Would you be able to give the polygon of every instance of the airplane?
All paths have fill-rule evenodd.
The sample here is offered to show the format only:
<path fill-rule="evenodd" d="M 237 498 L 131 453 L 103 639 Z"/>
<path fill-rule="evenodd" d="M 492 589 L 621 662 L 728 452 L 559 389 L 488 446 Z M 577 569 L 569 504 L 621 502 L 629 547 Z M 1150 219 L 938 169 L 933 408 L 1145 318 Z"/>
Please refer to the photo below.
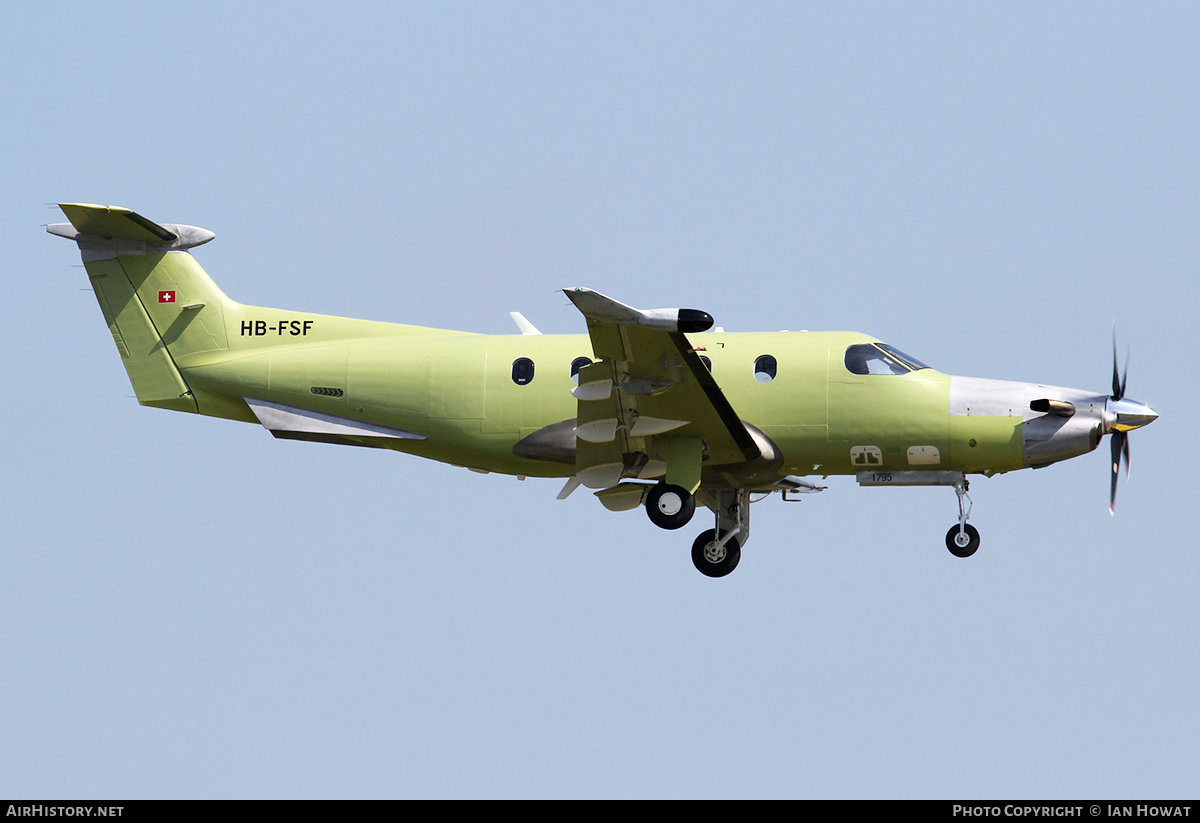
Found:
<path fill-rule="evenodd" d="M 188 225 L 155 223 L 126 208 L 62 202 L 69 223 L 47 225 L 48 233 L 76 241 L 100 307 L 140 404 L 260 424 L 277 438 L 396 450 L 486 473 L 566 479 L 559 500 L 584 485 L 612 512 L 644 508 L 654 525 L 671 531 L 689 524 L 698 505 L 711 510 L 714 524 L 692 543 L 692 561 L 705 576 L 723 577 L 735 569 L 749 537 L 750 505 L 778 491 L 784 500 L 826 489 L 810 478 L 853 474 L 861 486 L 947 486 L 957 494 L 959 515 L 944 539 L 951 554 L 969 558 L 980 546 L 979 532 L 970 522 L 969 477 L 1042 467 L 1096 450 L 1103 435 L 1111 435 L 1110 514 L 1114 508 L 1120 463 L 1129 464 L 1128 433 L 1158 419 L 1151 407 L 1125 397 L 1127 371 L 1118 375 L 1115 336 L 1111 395 L 1046 385 L 947 375 L 871 336 L 855 332 L 728 333 L 714 327 L 712 315 L 692 308 L 638 309 L 584 287 L 563 290 L 585 319 L 587 335 L 543 335 L 519 313 L 512 313 L 520 334 L 492 335 L 247 306 L 228 299 L 188 251 L 215 238 L 213 232 Z"/>

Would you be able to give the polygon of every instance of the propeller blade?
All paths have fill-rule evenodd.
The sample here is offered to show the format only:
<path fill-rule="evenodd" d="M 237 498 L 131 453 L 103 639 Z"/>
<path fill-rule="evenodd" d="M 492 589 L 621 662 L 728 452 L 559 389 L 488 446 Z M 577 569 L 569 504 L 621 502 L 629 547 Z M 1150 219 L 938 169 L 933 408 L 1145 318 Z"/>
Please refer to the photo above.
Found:
<path fill-rule="evenodd" d="M 1122 441 L 1125 437 L 1124 432 L 1114 431 L 1111 436 L 1111 468 L 1110 491 L 1110 516 L 1115 515 L 1115 499 L 1118 481 L 1119 471 L 1119 463 L 1121 458 L 1122 448 Z"/>
<path fill-rule="evenodd" d="M 1113 431 L 1111 437 L 1111 474 L 1110 497 L 1110 516 L 1115 514 L 1115 499 L 1118 481 L 1120 463 L 1124 461 L 1128 478 L 1130 466 L 1130 451 L 1127 433 L 1122 431 Z"/>
<path fill-rule="evenodd" d="M 1119 367 L 1116 334 L 1114 325 L 1113 336 L 1113 363 L 1112 396 L 1114 400 L 1119 400 L 1124 397 L 1130 356 L 1130 350 L 1127 350 L 1127 356 L 1124 373 L 1119 373 Z"/>
<path fill-rule="evenodd" d="M 1127 377 L 1131 352 L 1131 346 L 1127 348 L 1127 353 L 1125 366 L 1122 375 L 1120 385 L 1120 397 L 1117 399 L 1123 399 L 1125 396 L 1127 384 Z"/>
<path fill-rule="evenodd" d="M 1112 331 L 1112 347 L 1113 351 L 1112 364 L 1112 387 L 1111 398 L 1120 399 L 1120 386 L 1118 357 L 1115 322 Z"/>

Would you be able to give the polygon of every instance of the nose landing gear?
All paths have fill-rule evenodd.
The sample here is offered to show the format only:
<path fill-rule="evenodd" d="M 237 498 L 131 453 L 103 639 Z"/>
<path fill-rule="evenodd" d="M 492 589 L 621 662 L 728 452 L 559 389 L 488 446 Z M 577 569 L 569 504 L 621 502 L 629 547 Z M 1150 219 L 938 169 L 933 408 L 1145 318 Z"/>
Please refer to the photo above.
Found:
<path fill-rule="evenodd" d="M 957 525 L 951 527 L 946 536 L 946 544 L 949 551 L 957 557 L 964 558 L 972 556 L 978 549 L 980 544 L 980 535 L 976 528 L 967 523 L 971 507 L 971 502 L 967 493 L 969 486 L 968 482 L 964 479 L 954 484 L 954 488 L 958 497 L 959 513 L 959 521 Z M 967 504 L 964 508 L 964 498 Z"/>

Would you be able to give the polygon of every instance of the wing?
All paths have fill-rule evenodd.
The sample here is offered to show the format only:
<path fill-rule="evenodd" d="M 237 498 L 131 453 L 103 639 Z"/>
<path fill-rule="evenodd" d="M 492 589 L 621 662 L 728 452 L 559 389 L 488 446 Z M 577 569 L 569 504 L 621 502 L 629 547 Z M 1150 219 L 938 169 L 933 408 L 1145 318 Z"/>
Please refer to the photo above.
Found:
<path fill-rule="evenodd" d="M 585 316 L 596 361 L 580 370 L 578 387 L 573 391 L 578 401 L 576 467 L 581 482 L 595 489 L 615 485 L 621 477 L 632 473 L 644 478 L 666 475 L 667 481 L 694 491 L 699 484 L 701 465 L 718 466 L 755 461 L 762 456 L 759 447 L 684 334 L 705 331 L 714 323 L 707 313 L 690 309 L 637 310 L 589 289 L 578 288 L 564 291 Z"/>

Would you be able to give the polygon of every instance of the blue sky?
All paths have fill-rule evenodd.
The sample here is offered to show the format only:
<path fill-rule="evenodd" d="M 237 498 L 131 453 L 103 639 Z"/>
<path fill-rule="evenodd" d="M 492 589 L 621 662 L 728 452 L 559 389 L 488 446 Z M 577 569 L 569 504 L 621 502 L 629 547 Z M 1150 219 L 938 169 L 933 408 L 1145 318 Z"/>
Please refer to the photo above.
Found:
<path fill-rule="evenodd" d="M 63 797 L 1196 797 L 1200 738 L 1196 538 L 1189 513 L 1198 389 L 1184 350 L 1197 307 L 1200 12 L 1193 4 L 701 4 L 693 3 L 119 4 L 115 10 L 72 2 L 9 10 L 0 33 L 0 136 L 5 375 L 0 612 L 0 796 Z M 506 334 L 516 309 L 546 332 L 582 332 L 582 320 L 557 289 L 585 284 L 634 305 L 701 307 L 728 330 L 854 329 L 878 336 L 945 372 L 1106 390 L 1111 380 L 1111 326 L 1132 350 L 1128 393 L 1163 416 L 1131 439 L 1134 472 L 1109 519 L 1107 448 L 1067 463 L 972 484 L 980 553 L 959 561 L 942 544 L 958 509 L 949 489 L 861 489 L 844 477 L 802 503 L 761 502 L 738 571 L 719 582 L 701 577 L 687 558 L 692 534 L 661 533 L 639 512 L 611 514 L 583 492 L 556 502 L 559 483 L 481 475 L 400 455 L 274 440 L 258 427 L 138 407 L 72 246 L 43 232 L 57 201 L 110 203 L 217 233 L 195 256 L 231 297 L 244 303 Z"/>

